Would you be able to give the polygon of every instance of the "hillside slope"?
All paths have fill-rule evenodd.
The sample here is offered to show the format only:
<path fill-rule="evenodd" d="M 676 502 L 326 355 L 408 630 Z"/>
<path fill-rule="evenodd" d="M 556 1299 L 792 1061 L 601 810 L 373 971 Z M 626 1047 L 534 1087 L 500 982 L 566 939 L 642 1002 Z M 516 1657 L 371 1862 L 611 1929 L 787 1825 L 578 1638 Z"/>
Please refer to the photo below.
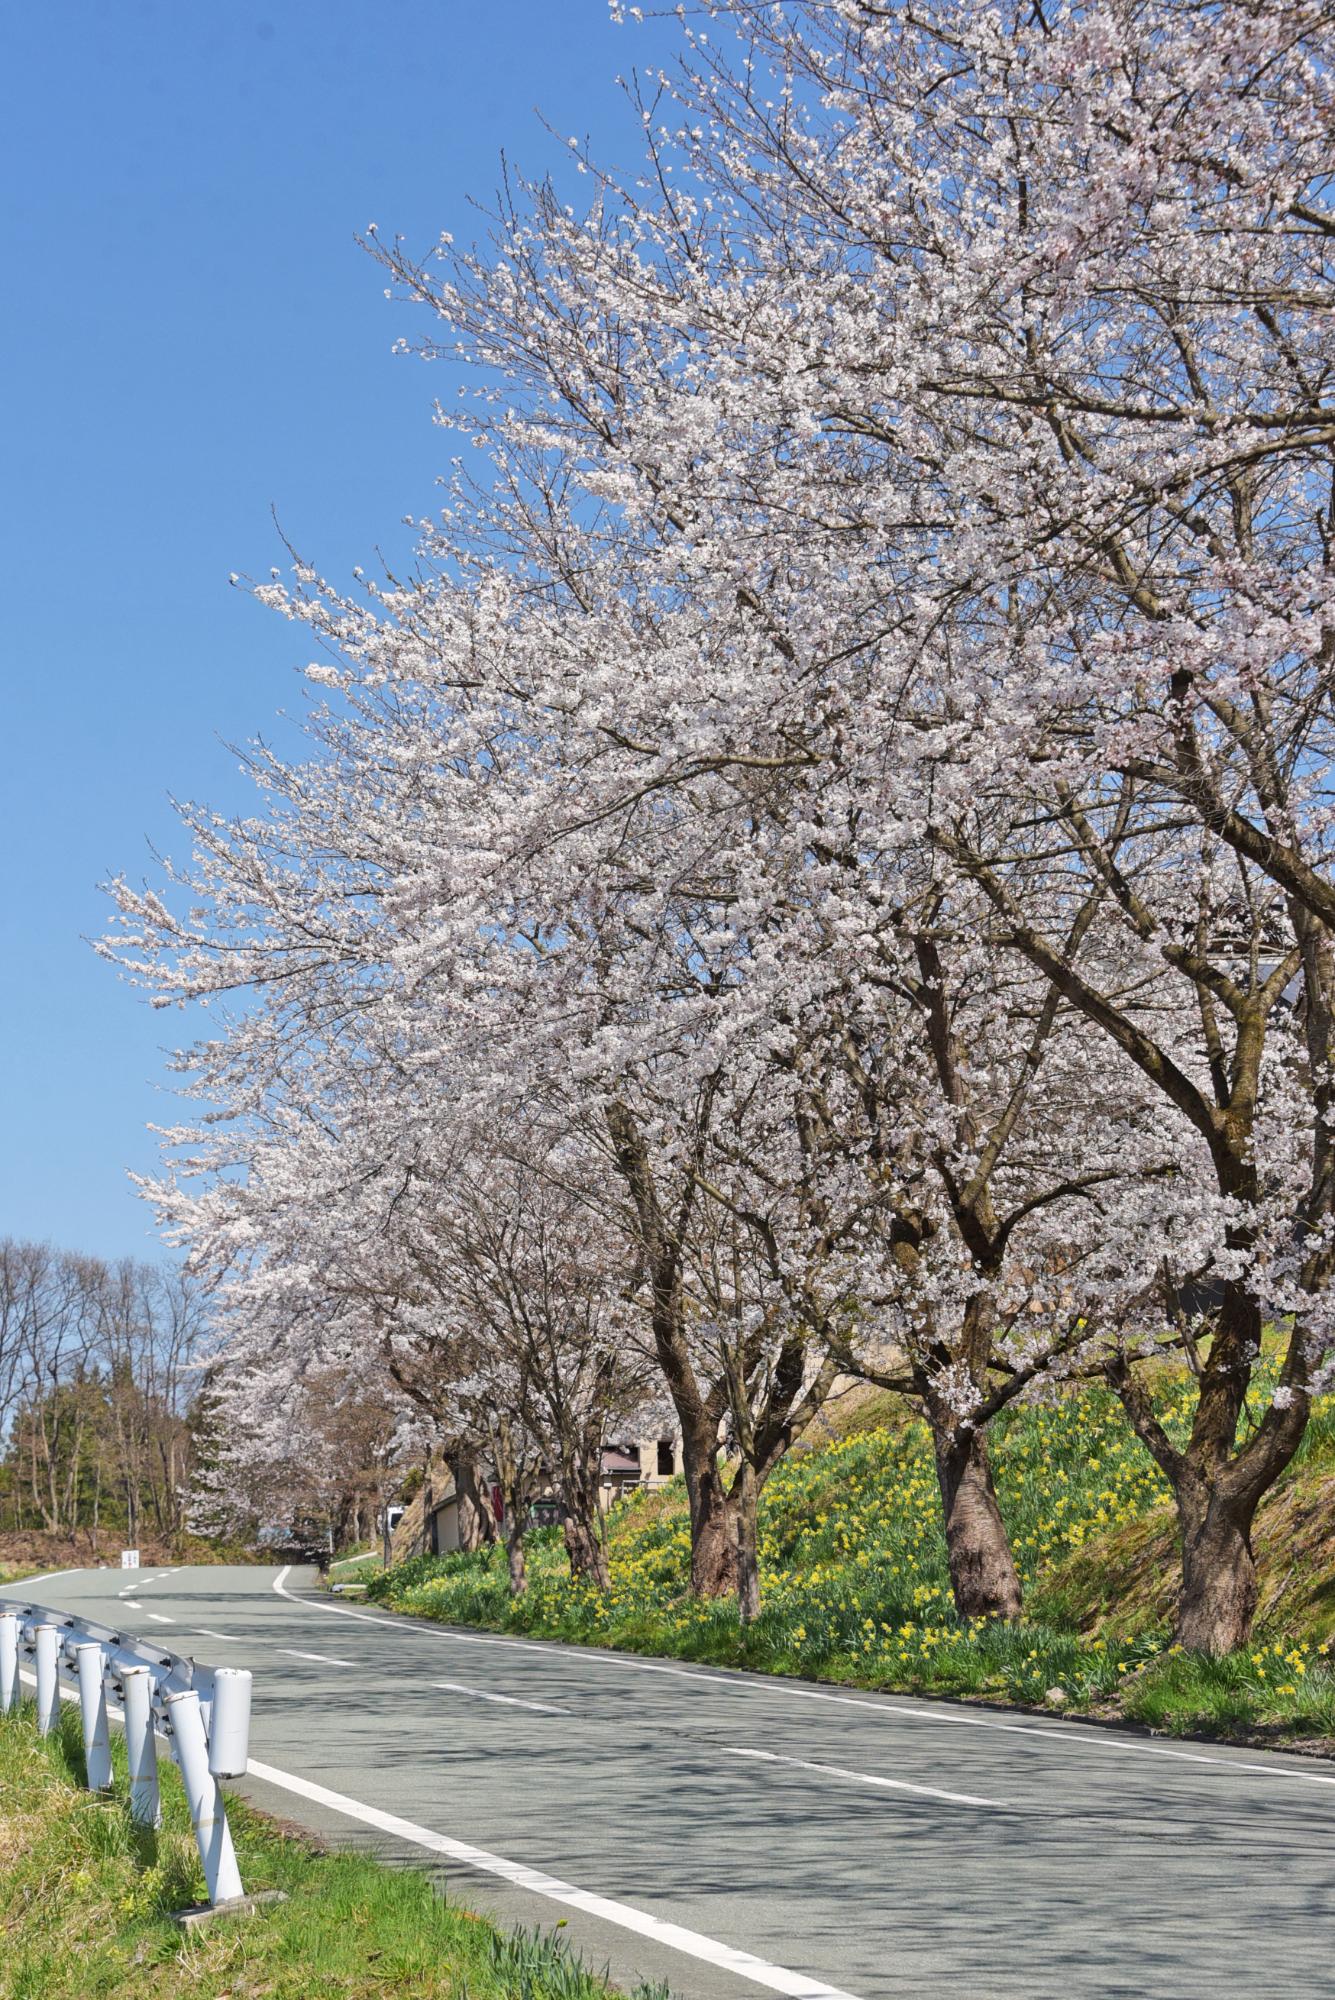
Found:
<path fill-rule="evenodd" d="M 1013 1411 L 992 1432 L 997 1487 L 1026 1590 L 1028 1616 L 1019 1626 L 961 1625 L 951 1603 L 930 1446 L 925 1428 L 891 1398 L 853 1398 L 796 1448 L 770 1479 L 761 1507 L 762 1615 L 743 1633 L 731 1602 L 699 1603 L 687 1593 L 689 1538 L 682 1490 L 632 1497 L 608 1521 L 612 1589 L 605 1598 L 572 1583 L 555 1533 L 534 1536 L 528 1595 L 510 1600 L 500 1555 L 414 1559 L 371 1586 L 387 1603 L 443 1620 L 897 1689 L 973 1695 L 1133 1716 L 1179 1728 L 1268 1729 L 1306 1738 L 1335 1737 L 1335 1676 L 1328 1665 L 1335 1628 L 1335 1416 L 1323 1412 L 1299 1461 L 1269 1499 L 1259 1524 L 1264 1609 L 1253 1649 L 1219 1663 L 1186 1660 L 1167 1644 L 1173 1595 L 1174 1529 L 1164 1484 L 1106 1391 L 1089 1387 Z M 1166 1380 L 1161 1405 L 1170 1424 L 1185 1419 L 1187 1392 Z"/>

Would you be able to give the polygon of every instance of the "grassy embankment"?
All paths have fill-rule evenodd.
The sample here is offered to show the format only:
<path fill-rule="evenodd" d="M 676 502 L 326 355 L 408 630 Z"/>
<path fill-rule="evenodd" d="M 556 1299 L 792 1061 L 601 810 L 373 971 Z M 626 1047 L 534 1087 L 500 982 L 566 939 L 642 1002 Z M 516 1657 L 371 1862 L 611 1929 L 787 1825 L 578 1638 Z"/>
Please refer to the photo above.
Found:
<path fill-rule="evenodd" d="M 226 1920 L 185 1937 L 169 1915 L 202 1896 L 203 1887 L 183 1793 L 172 1768 L 162 1769 L 164 1827 L 155 1837 L 136 1830 L 129 1819 L 122 1739 L 113 1737 L 116 1789 L 106 1800 L 81 1792 L 82 1752 L 76 1712 L 67 1709 L 60 1733 L 40 1739 L 30 1704 L 0 1723 L 0 1990 L 7 2000 L 173 2000 L 225 1994 L 242 2000 L 384 2000 L 410 1993 L 422 2000 L 608 2000 L 609 1988 L 552 1937 L 505 1935 L 486 1921 L 446 1903 L 423 1872 L 385 1866 L 365 1857 L 323 1854 L 233 1799 L 228 1812 L 247 1889 L 280 1888 L 289 1899 L 241 1921 Z M 640 2000 L 666 2000 L 666 1994 L 642 1988 Z"/>
<path fill-rule="evenodd" d="M 1026 1588 L 1027 1618 L 1014 1626 L 960 1624 L 951 1605 L 931 1453 L 925 1429 L 893 1398 L 877 1395 L 833 1415 L 820 1438 L 809 1435 L 771 1477 L 761 1508 L 763 1614 L 746 1634 L 738 1630 L 734 1604 L 693 1602 L 686 1591 L 689 1538 L 681 1488 L 630 1500 L 614 1511 L 607 1534 L 613 1586 L 606 1599 L 571 1584 L 556 1531 L 534 1535 L 527 1597 L 509 1600 L 501 1554 L 412 1559 L 370 1583 L 370 1595 L 416 1616 L 881 1688 L 1008 1701 L 1132 1719 L 1164 1730 L 1335 1742 L 1335 1405 L 1318 1413 L 1299 1458 L 1262 1507 L 1255 1538 L 1261 1561 L 1262 1597 L 1255 1641 L 1247 1650 L 1213 1663 L 1182 1655 L 1168 1643 L 1179 1556 L 1165 1484 L 1106 1390 L 1083 1387 L 1008 1413 L 991 1431 L 997 1488 Z M 1160 1400 L 1165 1419 L 1180 1432 L 1191 1405 L 1185 1386 L 1165 1377 Z"/>

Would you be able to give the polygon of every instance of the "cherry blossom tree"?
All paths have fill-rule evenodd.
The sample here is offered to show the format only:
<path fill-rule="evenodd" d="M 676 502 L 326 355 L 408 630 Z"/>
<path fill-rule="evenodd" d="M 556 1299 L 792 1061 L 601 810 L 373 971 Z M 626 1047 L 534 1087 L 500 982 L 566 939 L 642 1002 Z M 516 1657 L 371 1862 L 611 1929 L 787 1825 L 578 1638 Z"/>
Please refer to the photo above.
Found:
<path fill-rule="evenodd" d="M 1219 1651 L 1245 1637 L 1254 1600 L 1249 1523 L 1297 1446 L 1330 1348 L 1329 397 L 1321 311 L 1328 302 L 1329 21 L 1321 8 L 1114 0 L 1095 8 L 734 4 L 689 27 L 681 71 L 640 87 L 647 170 L 620 183 L 582 157 L 594 198 L 578 215 L 548 186 L 508 185 L 488 248 L 418 261 L 373 238 L 394 285 L 437 315 L 426 351 L 479 369 L 480 393 L 441 415 L 482 451 L 477 481 L 458 466 L 415 575 L 340 594 L 304 565 L 261 591 L 319 645 L 311 758 L 253 757 L 266 811 L 234 826 L 188 810 L 196 854 L 172 894 L 121 887 L 121 960 L 164 1001 L 247 996 L 241 1012 L 180 1059 L 194 1091 L 238 1121 L 194 1155 L 210 1184 L 182 1226 L 264 1237 L 359 1170 L 379 1213 L 411 1154 L 354 1165 L 348 1136 L 412 1092 L 487 1116 L 510 1097 L 559 1104 L 619 1174 L 654 1351 L 683 1428 L 697 1589 L 755 1588 L 746 1548 L 758 1480 L 846 1357 L 897 1333 L 909 1382 L 931 1415 L 959 1603 L 1016 1608 L 981 1433 L 1006 1399 L 1099 1340 L 1133 1421 L 1174 1485 L 1185 1542 L 1181 1641 Z M 1200 1393 L 1185 1450 L 1156 1426 L 1137 1368 L 1173 1319 L 1187 1277 L 1215 1284 L 1209 1325 L 1180 1328 Z M 1265 1323 L 1280 1331 L 1279 1386 L 1253 1437 L 1238 1444 Z M 392 1296 L 404 1277 L 368 1226 L 358 1234 L 358 1285 Z M 739 1465 L 735 1490 L 717 1463 L 722 1426 Z"/>

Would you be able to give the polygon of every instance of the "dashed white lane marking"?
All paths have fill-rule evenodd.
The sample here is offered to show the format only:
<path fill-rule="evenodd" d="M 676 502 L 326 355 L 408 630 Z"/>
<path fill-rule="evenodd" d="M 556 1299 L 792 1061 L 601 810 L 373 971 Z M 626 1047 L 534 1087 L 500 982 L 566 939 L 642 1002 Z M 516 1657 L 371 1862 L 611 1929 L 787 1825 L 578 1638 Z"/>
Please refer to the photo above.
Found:
<path fill-rule="evenodd" d="M 794 1686 L 779 1676 L 764 1681 L 606 1654 L 552 1642 L 509 1639 L 496 1635 L 462 1634 L 398 1617 L 387 1617 L 319 1603 L 295 1595 L 283 1585 L 292 1565 L 286 1565 L 271 1584 L 274 1591 L 304 1609 L 360 1620 L 458 1643 L 501 1646 L 575 1658 L 588 1665 L 658 1673 L 689 1680 L 715 1683 L 752 1693 L 829 1703 L 941 1726 L 958 1726 L 1019 1735 L 1063 1749 L 1161 1758 L 1273 1778 L 1335 1786 L 1335 1775 L 1298 1769 L 1291 1764 L 1264 1764 L 1171 1749 L 1113 1737 L 1079 1733 L 1073 1728 L 1052 1728 L 990 1719 L 951 1710 L 927 1711 L 868 1698 Z"/>
<path fill-rule="evenodd" d="M 153 1613 L 146 1614 L 151 1622 L 170 1623 L 176 1621 L 169 1615 Z"/>
<path fill-rule="evenodd" d="M 204 1636 L 231 1644 L 248 1643 L 237 1639 L 234 1635 L 230 1635 L 207 1628 L 192 1628 L 192 1635 L 197 1636 Z"/>
<path fill-rule="evenodd" d="M 353 1667 L 355 1663 L 342 1659 L 317 1654 L 298 1651 L 286 1648 L 276 1649 L 288 1657 L 303 1661 L 324 1664 L 331 1664 L 341 1667 Z"/>
<path fill-rule="evenodd" d="M 569 1709 L 546 1703 L 504 1695 L 494 1692 L 481 1690 L 462 1684 L 452 1682 L 436 1681 L 431 1685 L 443 1690 L 467 1695 L 484 1701 L 565 1716 L 571 1713 Z"/>
<path fill-rule="evenodd" d="M 143 1608 L 139 1601 L 132 1599 L 127 1599 L 125 1602 L 125 1608 L 129 1608 L 139 1610 Z"/>
<path fill-rule="evenodd" d="M 724 1754 L 786 1766 L 849 1782 L 899 1791 L 962 1805 L 1005 1808 L 1002 1802 L 975 1796 L 962 1794 L 782 1755 L 762 1750 L 719 1745 Z"/>
<path fill-rule="evenodd" d="M 788 1969 L 617 1900 L 586 1891 L 532 1867 L 459 1841 L 251 1758 L 248 1769 L 253 1776 L 401 1840 L 501 1878 L 532 1893 L 576 1909 L 795 2000 L 855 2000 L 855 1996 L 822 1981 Z"/>

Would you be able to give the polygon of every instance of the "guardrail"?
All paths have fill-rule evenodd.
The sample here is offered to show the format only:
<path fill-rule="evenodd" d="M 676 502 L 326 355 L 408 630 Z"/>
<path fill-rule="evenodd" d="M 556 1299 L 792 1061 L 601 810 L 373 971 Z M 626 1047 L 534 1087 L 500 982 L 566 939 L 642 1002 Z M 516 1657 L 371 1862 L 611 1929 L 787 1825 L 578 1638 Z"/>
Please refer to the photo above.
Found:
<path fill-rule="evenodd" d="M 88 1788 L 99 1792 L 111 1786 L 108 1695 L 118 1699 L 126 1737 L 133 1819 L 147 1828 L 160 1824 L 157 1735 L 167 1740 L 184 1783 L 211 1909 L 244 1900 L 219 1779 L 243 1776 L 247 1770 L 252 1677 L 248 1670 L 204 1667 L 139 1639 L 74 1616 L 0 1596 L 0 1714 L 11 1712 L 20 1697 L 21 1659 L 33 1661 L 39 1732 L 46 1735 L 56 1726 L 62 1699 L 61 1674 L 72 1680 L 80 1706 Z"/>

